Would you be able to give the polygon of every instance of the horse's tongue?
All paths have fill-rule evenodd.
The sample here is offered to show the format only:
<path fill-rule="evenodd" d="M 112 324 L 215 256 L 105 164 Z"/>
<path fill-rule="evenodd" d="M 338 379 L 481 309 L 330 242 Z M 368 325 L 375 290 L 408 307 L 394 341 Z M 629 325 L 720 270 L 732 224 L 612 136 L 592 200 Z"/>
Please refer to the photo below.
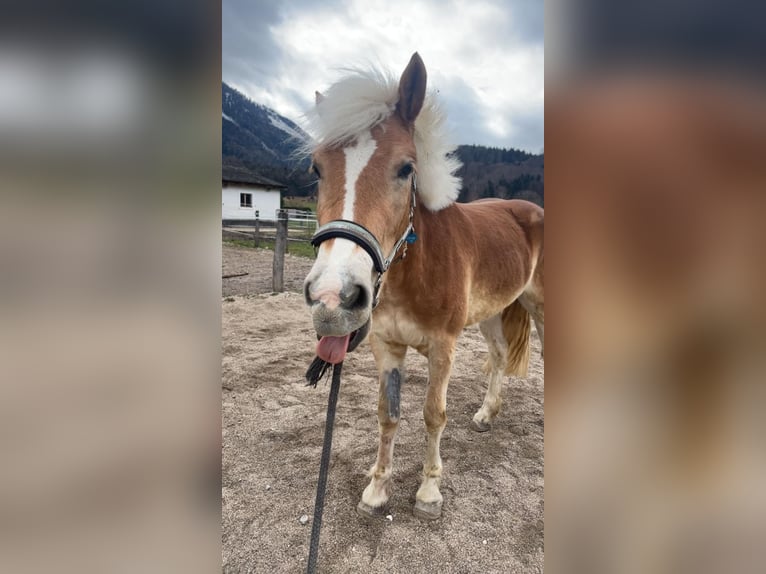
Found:
<path fill-rule="evenodd" d="M 343 361 L 349 344 L 350 334 L 342 337 L 326 336 L 321 338 L 317 345 L 316 352 L 321 359 L 332 364 L 337 364 Z"/>

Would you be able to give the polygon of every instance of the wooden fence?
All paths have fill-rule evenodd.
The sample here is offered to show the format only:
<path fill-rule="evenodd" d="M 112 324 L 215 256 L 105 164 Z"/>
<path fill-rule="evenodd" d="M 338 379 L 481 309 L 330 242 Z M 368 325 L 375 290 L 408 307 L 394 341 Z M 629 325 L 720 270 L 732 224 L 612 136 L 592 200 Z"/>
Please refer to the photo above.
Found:
<path fill-rule="evenodd" d="M 246 220 L 223 221 L 223 238 L 252 239 L 253 247 L 260 247 L 263 242 L 274 242 L 273 279 L 273 292 L 284 292 L 284 262 L 288 242 L 299 242 L 308 244 L 317 226 L 316 216 L 312 213 L 293 209 L 287 210 L 279 209 L 275 220 L 261 220 L 257 211 L 253 220 Z"/>

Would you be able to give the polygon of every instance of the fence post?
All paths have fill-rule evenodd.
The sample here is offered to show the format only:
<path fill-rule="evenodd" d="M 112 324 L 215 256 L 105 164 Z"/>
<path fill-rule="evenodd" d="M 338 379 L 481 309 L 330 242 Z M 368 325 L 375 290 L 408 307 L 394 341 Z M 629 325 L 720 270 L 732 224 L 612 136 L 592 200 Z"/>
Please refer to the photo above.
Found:
<path fill-rule="evenodd" d="M 287 243 L 288 220 L 286 211 L 281 209 L 277 211 L 276 234 L 274 249 L 273 272 L 273 292 L 284 292 L 284 259 Z"/>
<path fill-rule="evenodd" d="M 253 239 L 254 243 L 254 247 L 259 247 L 259 239 L 260 227 L 259 214 L 259 210 L 255 210 L 254 231 Z"/>

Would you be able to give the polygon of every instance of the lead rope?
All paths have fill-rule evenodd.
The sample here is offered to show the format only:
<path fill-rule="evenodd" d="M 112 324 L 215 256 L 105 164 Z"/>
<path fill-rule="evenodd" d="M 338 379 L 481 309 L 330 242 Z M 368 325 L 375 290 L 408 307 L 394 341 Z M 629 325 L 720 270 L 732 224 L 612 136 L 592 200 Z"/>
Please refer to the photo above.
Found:
<path fill-rule="evenodd" d="M 334 365 L 333 370 L 331 387 L 329 395 L 324 438 L 314 512 L 307 569 L 307 574 L 312 574 L 316 573 L 322 517 L 331 450 L 334 421 L 339 390 L 342 362 Z M 417 238 L 413 223 L 416 205 L 417 179 L 413 172 L 408 226 L 401 238 L 396 243 L 392 253 L 386 261 L 383 270 L 379 274 L 374 287 L 374 296 L 373 309 L 377 306 L 378 302 L 377 294 L 380 288 L 383 274 L 394 261 L 406 257 L 407 245 L 415 242 Z M 319 380 L 323 378 L 331 364 L 316 356 L 306 373 L 307 385 L 316 387 Z M 397 259 L 397 253 L 402 244 L 404 248 L 403 252 Z M 312 239 L 315 249 L 319 246 Z"/>
<path fill-rule="evenodd" d="M 310 543 L 310 547 L 306 574 L 312 574 L 316 572 L 322 518 L 331 450 L 334 421 L 340 384 L 342 366 L 342 362 L 334 365 L 330 392 L 328 402 L 324 438 L 316 496 Z M 319 379 L 326 371 L 329 365 L 317 357 L 312 364 L 314 371 L 310 368 L 306 378 L 315 386 Z M 319 365 L 318 361 L 324 364 Z"/>

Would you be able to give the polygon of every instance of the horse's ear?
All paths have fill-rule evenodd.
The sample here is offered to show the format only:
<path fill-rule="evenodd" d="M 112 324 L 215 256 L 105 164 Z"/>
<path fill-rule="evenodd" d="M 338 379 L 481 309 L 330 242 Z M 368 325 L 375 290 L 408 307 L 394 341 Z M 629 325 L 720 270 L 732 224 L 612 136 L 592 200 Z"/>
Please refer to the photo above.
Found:
<path fill-rule="evenodd" d="M 315 104 L 317 105 L 321 103 L 324 99 L 324 97 L 319 91 L 315 91 Z"/>
<path fill-rule="evenodd" d="M 396 110 L 406 124 L 413 124 L 423 105 L 425 97 L 427 76 L 425 65 L 417 52 L 413 54 L 408 65 L 402 74 L 399 85 L 399 100 L 397 103 Z"/>

